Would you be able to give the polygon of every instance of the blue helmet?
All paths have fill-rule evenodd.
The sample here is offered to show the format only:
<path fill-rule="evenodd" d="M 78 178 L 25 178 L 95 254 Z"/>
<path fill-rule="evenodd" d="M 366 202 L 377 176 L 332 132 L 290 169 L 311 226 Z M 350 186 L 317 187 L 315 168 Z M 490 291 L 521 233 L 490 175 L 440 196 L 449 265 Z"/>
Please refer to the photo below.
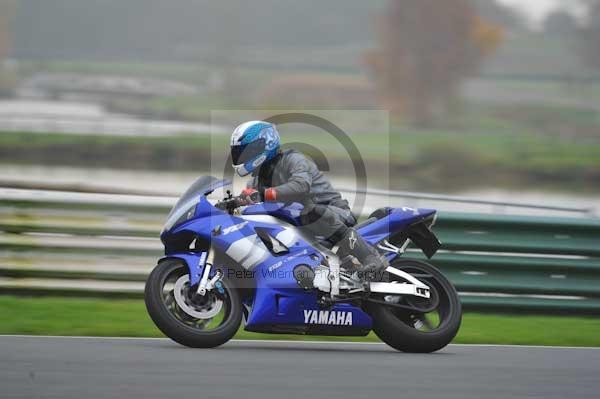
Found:
<path fill-rule="evenodd" d="M 276 156 L 280 147 L 280 137 L 274 125 L 270 123 L 262 121 L 250 121 L 242 124 L 237 127 L 232 134 L 230 143 L 231 149 L 232 165 L 240 176 L 245 176 L 257 169 L 260 165 Z"/>

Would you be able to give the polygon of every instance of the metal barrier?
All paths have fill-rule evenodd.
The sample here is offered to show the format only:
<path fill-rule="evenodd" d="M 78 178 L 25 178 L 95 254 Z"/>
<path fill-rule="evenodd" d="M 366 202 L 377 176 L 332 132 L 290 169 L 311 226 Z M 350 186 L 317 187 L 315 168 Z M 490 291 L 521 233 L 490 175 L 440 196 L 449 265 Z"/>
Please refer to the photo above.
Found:
<path fill-rule="evenodd" d="M 502 201 L 485 200 L 461 196 L 435 194 L 416 192 L 401 191 L 372 189 L 366 190 L 353 190 L 346 188 L 342 188 L 339 192 L 354 194 L 364 194 L 374 196 L 380 196 L 394 198 L 406 198 L 421 201 L 434 201 L 481 205 L 488 205 L 503 211 L 512 208 L 532 210 L 551 211 L 584 215 L 593 216 L 595 209 L 591 208 L 558 206 L 546 205 L 527 203 L 521 203 Z"/>
<path fill-rule="evenodd" d="M 164 195 L 154 196 L 148 191 L 139 192 L 113 188 L 108 190 L 104 187 L 99 187 L 92 184 L 77 184 L 73 185 L 56 183 L 35 183 L 35 189 L 31 188 L 31 183 L 1 182 L 4 187 L 0 187 L 0 197 L 7 199 L 14 199 L 31 200 L 34 194 L 39 196 L 41 201 L 49 201 L 48 195 L 60 206 L 62 201 L 69 200 L 72 196 L 77 202 L 84 198 L 88 202 L 95 202 L 101 208 L 114 199 L 123 203 L 123 198 L 130 198 L 134 204 L 144 204 L 158 201 L 159 204 L 167 205 L 175 201 L 175 197 L 165 199 Z M 338 191 L 351 195 L 362 194 L 371 197 L 398 198 L 411 200 L 417 206 L 422 204 L 426 207 L 432 202 L 459 204 L 481 205 L 491 207 L 492 213 L 507 213 L 507 210 L 514 209 L 529 211 L 540 211 L 556 213 L 560 215 L 568 214 L 582 216 L 594 216 L 600 208 L 550 205 L 545 204 L 487 200 L 476 198 L 461 196 L 404 191 L 374 189 L 360 190 L 341 187 Z M 115 194 L 111 197 L 106 197 L 105 194 Z M 123 197 L 115 197 L 116 193 Z"/>
<path fill-rule="evenodd" d="M 443 244 L 443 250 L 433 258 L 432 263 L 441 268 L 463 294 L 463 303 L 468 307 L 513 311 L 520 310 L 532 311 L 600 313 L 600 219 L 585 219 L 546 217 L 517 217 L 473 214 L 441 213 L 434 229 Z"/>
<path fill-rule="evenodd" d="M 32 295 L 59 295 L 141 297 L 143 282 L 162 250 L 157 237 L 163 219 L 175 198 L 27 190 L 0 189 L 0 283 L 0 293 Z M 431 262 L 442 269 L 457 287 L 464 305 L 468 309 L 514 312 L 560 312 L 600 314 L 600 219 L 508 216 L 441 212 L 434 230 L 443 243 L 442 249 Z M 404 256 L 423 257 L 417 250 Z"/>

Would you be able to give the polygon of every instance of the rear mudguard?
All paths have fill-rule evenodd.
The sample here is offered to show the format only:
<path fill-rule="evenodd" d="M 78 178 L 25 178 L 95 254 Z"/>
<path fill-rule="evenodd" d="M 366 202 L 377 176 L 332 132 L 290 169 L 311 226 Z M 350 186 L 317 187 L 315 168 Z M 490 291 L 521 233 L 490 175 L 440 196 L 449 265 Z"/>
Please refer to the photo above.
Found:
<path fill-rule="evenodd" d="M 440 249 L 442 244 L 434 233 L 430 229 L 428 220 L 420 220 L 420 221 L 413 223 L 403 230 L 391 236 L 389 241 L 401 245 L 409 238 L 415 246 L 421 249 L 430 260 L 436 252 Z"/>
<path fill-rule="evenodd" d="M 436 211 L 432 209 L 416 209 L 404 207 L 400 208 L 392 209 L 387 216 L 366 225 L 358 229 L 359 232 L 367 242 L 374 246 L 385 240 L 397 246 L 402 246 L 408 238 L 412 243 L 423 251 L 429 259 L 440 249 L 441 243 L 429 227 L 434 224 Z M 390 259 L 397 256 L 389 253 L 385 255 Z"/>

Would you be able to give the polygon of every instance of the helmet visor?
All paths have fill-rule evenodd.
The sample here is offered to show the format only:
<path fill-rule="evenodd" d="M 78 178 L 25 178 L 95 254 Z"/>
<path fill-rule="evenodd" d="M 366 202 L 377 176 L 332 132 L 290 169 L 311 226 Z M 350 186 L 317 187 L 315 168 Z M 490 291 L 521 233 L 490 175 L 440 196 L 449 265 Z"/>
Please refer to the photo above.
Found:
<path fill-rule="evenodd" d="M 257 157 L 265 151 L 266 142 L 264 138 L 262 138 L 248 144 L 231 146 L 231 150 L 232 162 L 234 166 L 241 165 L 246 163 Z"/>

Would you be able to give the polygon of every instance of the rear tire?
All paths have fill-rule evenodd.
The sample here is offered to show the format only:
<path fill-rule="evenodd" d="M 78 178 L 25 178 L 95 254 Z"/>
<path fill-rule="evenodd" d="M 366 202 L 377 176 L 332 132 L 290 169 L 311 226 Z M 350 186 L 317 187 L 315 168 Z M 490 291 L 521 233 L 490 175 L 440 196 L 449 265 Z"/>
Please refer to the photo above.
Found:
<path fill-rule="evenodd" d="M 183 309 L 173 302 L 171 296 L 173 291 L 164 291 L 167 280 L 184 276 L 188 273 L 188 269 L 179 259 L 167 259 L 160 262 L 148 277 L 145 288 L 145 302 L 148 313 L 158 328 L 168 337 L 182 345 L 195 348 L 210 348 L 220 346 L 232 338 L 238 330 L 242 319 L 242 305 L 237 289 L 225 278 L 220 279 L 225 293 L 221 300 L 223 304 L 224 314 L 219 325 L 210 330 L 206 330 L 204 326 L 210 322 L 200 319 L 196 319 L 184 313 Z"/>
<path fill-rule="evenodd" d="M 373 331 L 381 340 L 399 351 L 417 353 L 430 353 L 441 349 L 450 343 L 456 335 L 460 327 L 462 316 L 462 309 L 456 290 L 449 280 L 435 267 L 425 262 L 407 259 L 402 259 L 392 262 L 391 266 L 403 270 L 421 271 L 425 275 L 430 275 L 432 279 L 416 277 L 431 287 L 435 286 L 438 303 L 440 308 L 439 325 L 429 331 L 421 331 L 415 325 L 423 314 L 374 303 L 367 303 L 365 307 L 373 319 Z"/>

